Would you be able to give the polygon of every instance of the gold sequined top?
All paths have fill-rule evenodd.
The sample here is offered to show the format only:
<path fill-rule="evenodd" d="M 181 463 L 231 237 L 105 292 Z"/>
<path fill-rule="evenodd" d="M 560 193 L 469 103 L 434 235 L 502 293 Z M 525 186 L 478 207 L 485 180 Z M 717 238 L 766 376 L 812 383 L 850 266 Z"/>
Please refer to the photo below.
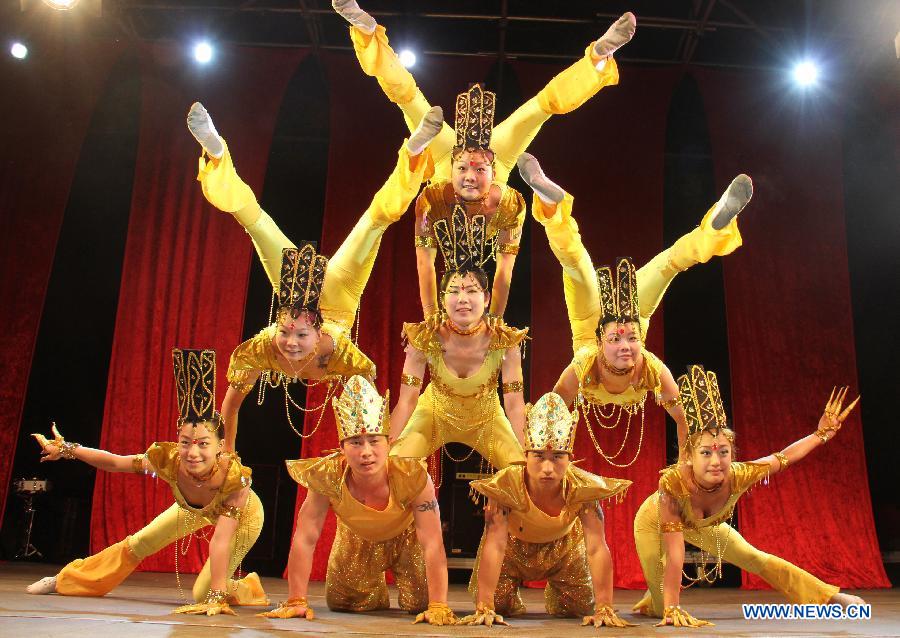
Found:
<path fill-rule="evenodd" d="M 730 518 L 739 497 L 756 483 L 769 475 L 770 467 L 769 463 L 751 462 L 732 462 L 730 466 L 730 483 L 731 493 L 725 505 L 718 511 L 705 518 L 697 518 L 692 508 L 689 487 L 680 473 L 677 465 L 672 465 L 661 471 L 661 477 L 659 483 L 659 489 L 677 502 L 681 513 L 682 523 L 686 528 L 695 529 L 714 526 L 726 521 Z"/>
<path fill-rule="evenodd" d="M 262 371 L 270 371 L 279 375 L 285 374 L 277 360 L 277 350 L 273 341 L 277 331 L 277 324 L 272 324 L 235 348 L 231 356 L 227 376 L 228 384 L 243 393 L 247 393 L 252 389 L 256 374 Z M 375 364 L 352 342 L 347 332 L 327 322 L 321 326 L 321 332 L 331 337 L 334 343 L 334 351 L 329 360 L 323 379 L 332 380 L 349 377 L 357 374 L 374 380 L 376 372 Z"/>
<path fill-rule="evenodd" d="M 413 522 L 413 502 L 426 486 L 428 475 L 425 459 L 388 457 L 387 462 L 390 495 L 387 507 L 383 510 L 371 509 L 354 498 L 347 487 L 347 479 L 350 469 L 339 452 L 330 456 L 286 461 L 288 472 L 296 482 L 310 490 L 328 497 L 332 508 L 338 519 L 360 537 L 373 542 L 380 542 L 394 538 L 407 529 Z"/>
<path fill-rule="evenodd" d="M 471 430 L 482 427 L 493 421 L 497 413 L 503 414 L 497 389 L 504 356 L 508 348 L 519 346 L 527 337 L 528 329 L 516 329 L 501 323 L 493 330 L 484 362 L 477 372 L 466 378 L 460 378 L 447 368 L 443 356 L 443 350 L 436 330 L 422 323 L 404 323 L 403 337 L 417 349 L 424 353 L 428 366 L 430 381 L 419 401 L 433 401 L 435 408 L 435 419 L 440 418 L 445 424 L 460 430 Z"/>
<path fill-rule="evenodd" d="M 597 376 L 597 367 L 596 362 L 599 355 L 599 347 L 597 343 L 583 346 L 576 351 L 572 362 L 575 366 L 581 393 L 588 402 L 597 405 L 635 405 L 643 403 L 649 390 L 657 395 L 661 393 L 661 373 L 664 367 L 663 362 L 654 354 L 643 348 L 641 350 L 644 362 L 639 386 L 631 386 L 622 393 L 615 394 L 607 391 Z"/>
<path fill-rule="evenodd" d="M 433 223 L 441 219 L 451 218 L 455 203 L 446 203 L 444 196 L 445 189 L 450 180 L 434 180 L 422 190 L 416 203 L 416 211 L 418 215 L 427 219 L 427 227 L 423 229 L 417 225 L 416 234 L 433 236 Z M 510 229 L 522 226 L 526 212 L 525 198 L 515 189 L 507 186 L 503 191 L 496 212 L 488 215 L 486 234 L 487 239 L 494 238 L 502 230 Z"/>
<path fill-rule="evenodd" d="M 232 494 L 250 486 L 252 482 L 252 470 L 242 465 L 237 457 L 232 456 L 226 474 L 226 478 L 211 502 L 202 508 L 197 507 L 189 503 L 182 494 L 177 483 L 177 478 L 180 461 L 178 453 L 178 442 L 156 442 L 145 452 L 145 457 L 157 476 L 168 483 L 179 506 L 192 513 L 201 516 L 210 524 L 214 524 L 220 515 L 230 507 L 224 505 L 225 499 Z"/>
<path fill-rule="evenodd" d="M 601 477 L 570 464 L 563 481 L 565 505 L 557 517 L 550 516 L 533 504 L 526 488 L 525 466 L 518 463 L 496 472 L 490 479 L 476 480 L 469 483 L 474 490 L 510 509 L 509 518 L 509 533 L 523 541 L 533 543 L 547 543 L 568 535 L 584 507 L 594 507 L 602 500 L 614 497 L 622 499 L 632 483 L 630 480 Z"/>

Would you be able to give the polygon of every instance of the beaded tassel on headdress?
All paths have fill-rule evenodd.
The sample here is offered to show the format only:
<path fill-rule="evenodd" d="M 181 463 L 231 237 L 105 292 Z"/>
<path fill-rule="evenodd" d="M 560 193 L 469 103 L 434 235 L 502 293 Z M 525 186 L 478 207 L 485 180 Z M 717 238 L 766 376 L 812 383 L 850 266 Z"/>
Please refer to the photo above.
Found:
<path fill-rule="evenodd" d="M 178 424 L 216 421 L 215 403 L 216 387 L 216 368 L 215 351 L 210 349 L 186 349 L 174 348 L 172 352 L 174 373 L 176 386 L 176 399 L 179 412 Z"/>
<path fill-rule="evenodd" d="M 716 431 L 727 426 L 727 421 L 715 373 L 711 371 L 706 372 L 702 365 L 689 365 L 687 373 L 678 378 L 679 391 L 686 419 L 689 435 L 706 430 Z"/>
<path fill-rule="evenodd" d="M 640 311 L 637 288 L 636 270 L 630 257 L 619 257 L 616 263 L 615 276 L 610 266 L 604 266 L 596 270 L 602 312 L 601 325 L 611 321 L 622 323 L 635 322 L 639 323 Z"/>

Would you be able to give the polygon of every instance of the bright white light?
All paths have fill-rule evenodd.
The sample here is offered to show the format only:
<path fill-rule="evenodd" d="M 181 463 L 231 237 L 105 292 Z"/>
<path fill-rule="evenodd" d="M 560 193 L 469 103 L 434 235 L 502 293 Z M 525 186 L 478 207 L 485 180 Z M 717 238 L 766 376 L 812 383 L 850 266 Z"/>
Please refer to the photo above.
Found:
<path fill-rule="evenodd" d="M 819 68 L 812 62 L 807 60 L 797 63 L 793 70 L 793 75 L 794 79 L 800 86 L 807 87 L 815 85 L 817 83 L 819 75 Z"/>
<path fill-rule="evenodd" d="M 23 59 L 28 55 L 28 50 L 26 46 L 20 42 L 16 42 L 11 45 L 10 52 L 12 56 L 18 59 Z"/>
<path fill-rule="evenodd" d="M 68 10 L 74 7 L 78 0 L 44 0 L 45 4 L 49 6 L 54 9 L 61 10 Z"/>
<path fill-rule="evenodd" d="M 414 52 L 408 49 L 403 49 L 399 54 L 399 58 L 401 63 L 405 68 L 409 68 L 415 65 L 416 61 L 416 56 Z"/>
<path fill-rule="evenodd" d="M 194 56 L 197 62 L 204 64 L 210 62 L 213 56 L 213 50 L 211 46 L 208 42 L 204 41 L 203 42 L 197 43 L 194 48 Z"/>

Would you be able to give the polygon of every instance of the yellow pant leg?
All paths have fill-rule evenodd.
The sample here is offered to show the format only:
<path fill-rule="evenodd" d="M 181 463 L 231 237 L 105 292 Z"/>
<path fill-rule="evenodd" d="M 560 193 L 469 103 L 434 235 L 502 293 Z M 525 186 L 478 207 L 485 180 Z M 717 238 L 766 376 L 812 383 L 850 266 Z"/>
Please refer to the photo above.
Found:
<path fill-rule="evenodd" d="M 125 539 L 85 559 L 76 559 L 64 567 L 57 576 L 56 590 L 60 595 L 77 596 L 103 596 L 122 582 L 139 565 L 140 560 L 130 549 Z"/>
<path fill-rule="evenodd" d="M 544 226 L 551 249 L 563 268 L 563 277 L 565 300 L 573 337 L 573 352 L 579 348 L 596 342 L 596 330 L 600 319 L 601 307 L 595 270 L 590 257 L 582 241 L 577 223 L 572 216 L 573 200 L 572 196 L 566 192 L 563 201 L 554 206 L 547 205 L 538 196 L 534 194 L 532 209 L 535 219 Z"/>
<path fill-rule="evenodd" d="M 601 88 L 618 83 L 618 71 L 615 61 L 610 57 L 599 72 L 595 67 L 596 61 L 591 54 L 592 44 L 587 47 L 583 57 L 550 80 L 542 90 L 494 128 L 491 141 L 491 149 L 495 152 L 496 160 L 494 181 L 504 185 L 520 154 L 525 151 L 543 125 L 551 115 L 571 112 L 595 95 Z"/>
<path fill-rule="evenodd" d="M 390 568 L 393 572 L 398 590 L 398 607 L 412 613 L 418 613 L 428 608 L 429 599 L 424 556 L 416 535 L 414 524 L 411 524 L 401 535 L 387 542 L 390 546 Z"/>
<path fill-rule="evenodd" d="M 405 142 L 399 151 L 397 164 L 388 179 L 375 195 L 370 205 L 328 263 L 320 299 L 320 310 L 325 319 L 343 326 L 348 330 L 352 327 L 361 296 L 371 274 L 382 236 L 388 226 L 400 219 L 418 193 L 423 180 L 430 176 L 433 166 L 428 149 L 414 157 L 409 156 Z"/>
<path fill-rule="evenodd" d="M 658 524 L 657 493 L 649 496 L 640 507 L 636 513 L 633 525 L 633 530 L 636 549 L 644 576 L 648 586 L 648 590 L 642 599 L 634 608 L 647 605 L 645 614 L 661 618 L 663 609 L 662 582 L 665 560 L 665 556 L 661 554 L 661 542 Z"/>
<path fill-rule="evenodd" d="M 515 552 L 506 551 L 494 595 L 494 608 L 497 613 L 504 616 L 521 614 L 526 612 L 526 607 L 521 597 L 520 586 L 523 579 L 514 556 Z M 478 579 L 480 560 L 485 536 L 482 536 L 477 553 L 469 583 L 468 590 L 477 605 L 478 597 Z M 518 542 L 514 537 L 508 536 L 508 544 Z"/>
<path fill-rule="evenodd" d="M 398 57 L 389 44 L 384 26 L 378 25 L 374 33 L 368 34 L 352 26 L 350 30 L 351 38 L 356 55 L 363 71 L 368 75 L 375 77 L 388 99 L 399 106 L 410 131 L 415 130 L 424 115 L 432 107 L 418 88 L 412 75 L 400 62 Z M 436 173 L 439 177 L 450 178 L 450 153 L 455 143 L 455 132 L 445 121 L 439 134 L 429 145 L 435 164 Z"/>
<path fill-rule="evenodd" d="M 336 533 L 329 557 L 326 576 L 326 603 L 329 609 L 336 611 L 368 611 L 390 608 L 390 603 L 384 572 L 388 567 L 387 546 L 385 542 L 372 542 L 359 537 L 338 519 Z"/>
<path fill-rule="evenodd" d="M 579 520 L 568 536 L 548 544 L 550 549 L 545 558 L 545 563 L 553 566 L 547 573 L 548 582 L 545 588 L 545 601 L 547 612 L 552 615 L 562 617 L 580 617 L 592 614 L 594 609 L 594 597 L 592 581 L 587 561 L 583 530 Z"/>
<path fill-rule="evenodd" d="M 498 412 L 492 421 L 485 425 L 483 435 L 476 429 L 449 434 L 445 434 L 446 441 L 463 443 L 473 448 L 495 468 L 499 470 L 507 467 L 514 462 L 524 462 L 525 458 L 522 448 L 509 421 L 502 411 L 498 406 Z"/>
<path fill-rule="evenodd" d="M 723 543 L 728 539 L 721 559 L 746 571 L 760 576 L 775 589 L 787 597 L 791 602 L 801 604 L 825 604 L 839 591 L 838 587 L 825 583 L 806 571 L 776 556 L 760 551 L 745 540 L 741 534 L 723 522 L 718 527 L 718 534 Z M 685 540 L 711 554 L 717 555 L 714 528 L 709 527 L 697 531 L 685 530 Z"/>
<path fill-rule="evenodd" d="M 252 602 L 257 593 L 250 590 L 246 582 L 242 584 L 231 578 L 243 559 L 255 543 L 261 532 L 264 519 L 264 511 L 260 499 L 251 489 L 247 505 L 243 510 L 238 527 L 231 541 L 229 549 L 229 561 L 227 569 L 227 591 L 236 597 L 238 604 Z M 210 588 L 211 578 L 211 561 L 207 560 L 196 580 L 192 592 L 195 602 L 201 602 L 205 599 Z"/>
<path fill-rule="evenodd" d="M 224 150 L 222 158 L 214 158 L 203 155 L 199 158 L 198 182 L 200 181 L 203 193 L 207 200 L 219 210 L 233 214 L 238 221 L 245 227 L 254 223 L 258 217 L 261 211 L 255 196 L 250 188 L 237 174 L 226 141 L 222 139 Z"/>
<path fill-rule="evenodd" d="M 713 205 L 703 218 L 699 226 L 680 238 L 669 248 L 660 253 L 637 271 L 637 281 L 642 331 L 645 336 L 652 315 L 660 303 L 667 288 L 676 275 L 696 264 L 708 262 L 712 257 L 728 255 L 742 245 L 742 240 L 737 224 L 737 217 L 733 218 L 726 227 L 718 231 L 712 228 L 712 220 L 717 205 Z"/>
<path fill-rule="evenodd" d="M 390 456 L 413 458 L 423 458 L 429 456 L 442 444 L 439 436 L 435 436 L 434 408 L 431 396 L 432 390 L 430 384 L 421 395 L 411 416 L 398 438 L 391 447 Z"/>

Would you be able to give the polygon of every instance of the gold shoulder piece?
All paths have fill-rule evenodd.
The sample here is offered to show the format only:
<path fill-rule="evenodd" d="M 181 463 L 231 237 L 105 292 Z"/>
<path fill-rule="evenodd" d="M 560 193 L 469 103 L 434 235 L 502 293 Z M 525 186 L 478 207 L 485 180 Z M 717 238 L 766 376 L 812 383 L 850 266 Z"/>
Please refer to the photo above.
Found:
<path fill-rule="evenodd" d="M 493 328 L 493 332 L 489 346 L 490 350 L 496 350 L 505 349 L 520 345 L 528 339 L 528 328 L 518 329 L 507 325 L 501 321 Z"/>

